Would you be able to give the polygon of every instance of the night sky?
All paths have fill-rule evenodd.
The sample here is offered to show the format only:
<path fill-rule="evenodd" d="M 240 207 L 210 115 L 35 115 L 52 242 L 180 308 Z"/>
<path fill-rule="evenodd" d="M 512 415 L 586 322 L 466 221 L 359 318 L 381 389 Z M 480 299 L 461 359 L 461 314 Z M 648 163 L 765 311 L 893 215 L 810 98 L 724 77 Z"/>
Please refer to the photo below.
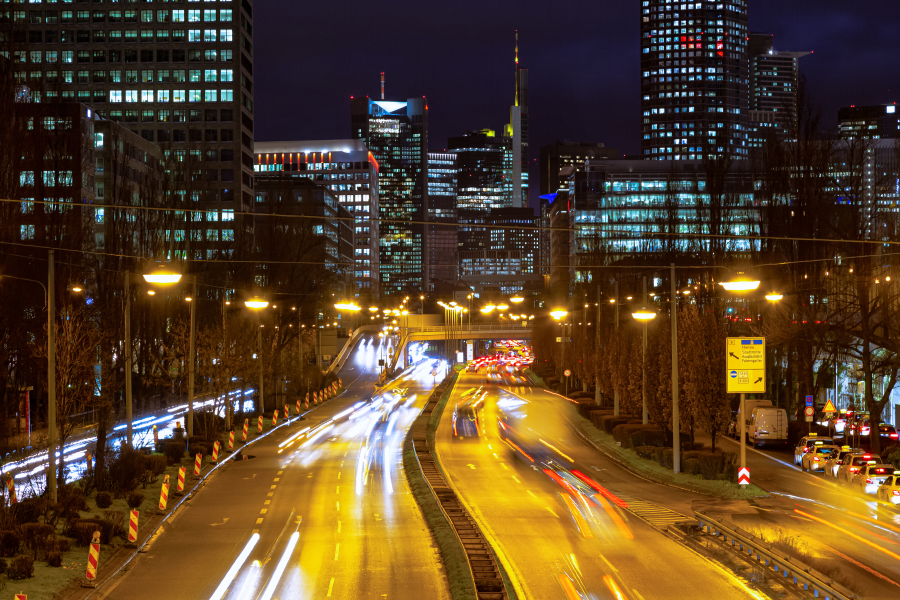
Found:
<path fill-rule="evenodd" d="M 350 96 L 380 97 L 380 71 L 386 72 L 386 98 L 395 101 L 425 94 L 430 108 L 430 150 L 444 149 L 447 138 L 475 128 L 500 129 L 508 120 L 514 93 L 514 30 L 520 30 L 520 63 L 529 70 L 531 160 L 537 159 L 539 148 L 558 139 L 601 142 L 630 154 L 639 152 L 639 41 L 640 1 L 620 0 L 566 2 L 489 0 L 440 2 L 404 0 L 308 2 L 270 0 L 255 3 L 254 28 L 255 137 L 258 141 L 350 138 L 349 105 Z M 827 127 L 836 127 L 838 107 L 900 101 L 900 0 L 749 0 L 749 30 L 774 33 L 776 50 L 815 51 L 799 62 Z"/>

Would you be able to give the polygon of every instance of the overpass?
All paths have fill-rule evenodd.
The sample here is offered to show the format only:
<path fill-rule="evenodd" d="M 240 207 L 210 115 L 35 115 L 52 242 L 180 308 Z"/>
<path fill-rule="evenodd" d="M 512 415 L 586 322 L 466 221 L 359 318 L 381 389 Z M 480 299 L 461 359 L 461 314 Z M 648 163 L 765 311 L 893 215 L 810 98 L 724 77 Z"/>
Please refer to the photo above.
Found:
<path fill-rule="evenodd" d="M 469 340 L 502 340 L 506 339 L 525 340 L 530 340 L 532 336 L 532 322 L 527 320 L 523 326 L 522 322 L 510 323 L 481 324 L 444 326 L 429 326 L 401 328 L 401 339 L 398 350 L 389 366 L 388 372 L 393 371 L 399 362 L 401 355 L 405 356 L 408 344 L 412 342 L 434 341 Z"/>

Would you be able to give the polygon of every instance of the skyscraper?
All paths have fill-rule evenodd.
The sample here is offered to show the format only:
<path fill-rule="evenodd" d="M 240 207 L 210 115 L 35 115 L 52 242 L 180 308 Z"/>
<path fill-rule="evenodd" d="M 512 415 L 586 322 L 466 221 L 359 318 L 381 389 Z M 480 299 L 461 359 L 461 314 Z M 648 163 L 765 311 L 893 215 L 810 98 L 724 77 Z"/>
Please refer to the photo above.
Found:
<path fill-rule="evenodd" d="M 791 52 L 774 50 L 772 34 L 760 33 L 750 33 L 748 46 L 750 86 L 750 99 L 749 114 L 751 125 L 750 146 L 759 146 L 770 134 L 780 141 L 795 140 L 797 133 L 799 78 L 799 59 L 811 52 Z"/>
<path fill-rule="evenodd" d="M 456 155 L 457 179 L 458 183 L 457 202 L 458 208 L 468 210 L 486 210 L 512 206 L 512 165 L 511 138 L 504 136 L 496 136 L 494 130 L 485 129 L 466 132 L 463 136 L 448 138 L 448 150 Z"/>
<path fill-rule="evenodd" d="M 22 22 L 27 24 L 29 45 L 22 55 L 20 80 L 30 88 L 32 102 L 76 101 L 89 105 L 102 117 L 115 121 L 161 147 L 173 178 L 172 193 L 178 202 L 207 210 L 250 210 L 252 197 L 254 108 L 253 103 L 253 35 L 252 0 L 214 4 L 175 4 L 159 0 L 146 0 L 139 4 L 108 4 L 30 4 L 27 21 L 22 11 Z M 206 243 L 206 249 L 193 246 L 190 259 L 209 258 L 219 245 Z"/>
<path fill-rule="evenodd" d="M 408 99 L 404 102 L 355 98 L 351 100 L 351 129 L 353 138 L 362 140 L 379 164 L 379 205 L 380 231 L 379 237 L 380 287 L 383 296 L 404 293 L 418 293 L 427 287 L 427 272 L 425 265 L 427 254 L 427 233 L 423 224 L 427 216 L 428 202 L 427 192 L 428 106 L 424 97 Z"/>
<path fill-rule="evenodd" d="M 455 224 L 452 226 L 428 225 L 428 249 L 429 291 L 433 291 L 436 282 L 441 281 L 455 284 L 458 280 L 457 257 L 457 229 L 455 225 L 457 221 L 457 155 L 451 152 L 428 152 L 428 221 Z"/>
<path fill-rule="evenodd" d="M 748 157 L 748 115 L 747 0 L 730 0 L 678 3 L 667 0 L 643 0 L 641 12 L 641 72 L 642 152 L 644 158 L 654 160 L 670 159 L 681 160 L 699 159 L 705 156 L 728 156 L 739 159 Z"/>
<path fill-rule="evenodd" d="M 584 171 L 586 161 L 596 159 L 614 159 L 618 157 L 618 150 L 614 148 L 608 148 L 602 143 L 576 142 L 564 140 L 549 146 L 540 147 L 540 189 L 541 195 L 556 193 L 562 185 L 568 185 L 568 178 L 561 178 L 559 174 L 560 170 L 566 167 L 574 167 L 576 171 Z"/>
<path fill-rule="evenodd" d="M 514 104 L 510 110 L 510 122 L 506 127 L 506 135 L 512 139 L 512 206 L 517 207 L 527 206 L 528 198 L 528 70 L 521 67 L 519 63 L 518 52 L 518 34 L 516 31 L 515 60 L 515 97 Z"/>
<path fill-rule="evenodd" d="M 883 138 L 900 138 L 900 113 L 896 103 L 883 105 L 843 107 L 839 109 L 838 117 L 839 123 L 839 131 L 842 138 L 860 137 Z"/>

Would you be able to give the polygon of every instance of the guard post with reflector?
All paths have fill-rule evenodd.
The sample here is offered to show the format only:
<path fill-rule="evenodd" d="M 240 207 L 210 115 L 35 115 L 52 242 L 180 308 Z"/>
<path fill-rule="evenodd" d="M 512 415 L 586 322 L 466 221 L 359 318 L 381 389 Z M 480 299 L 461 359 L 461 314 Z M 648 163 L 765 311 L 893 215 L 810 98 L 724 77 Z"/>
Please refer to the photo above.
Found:
<path fill-rule="evenodd" d="M 185 471 L 186 471 L 185 467 L 179 467 L 178 474 L 177 482 L 177 486 L 175 494 L 177 496 L 183 496 L 184 494 Z"/>
<path fill-rule="evenodd" d="M 137 537 L 139 522 L 139 510 L 131 510 L 129 523 L 128 540 L 126 547 L 131 548 L 136 548 Z"/>
<path fill-rule="evenodd" d="M 300 407 L 301 402 L 299 398 L 298 398 L 296 402 L 296 407 L 297 415 L 299 416 L 301 413 L 301 405 Z"/>
<path fill-rule="evenodd" d="M 309 393 L 307 392 L 305 396 L 305 399 L 304 404 L 305 410 L 308 410 L 309 408 Z"/>
<path fill-rule="evenodd" d="M 217 463 L 217 461 L 219 450 L 220 443 L 218 440 L 214 442 L 212 458 L 212 463 Z"/>
<path fill-rule="evenodd" d="M 275 409 L 273 413 L 273 417 L 272 424 L 274 428 L 277 424 L 279 414 L 279 410 Z"/>
<path fill-rule="evenodd" d="M 741 485 L 748 485 L 750 481 L 749 480 L 749 470 L 745 467 L 740 467 L 738 474 L 738 483 Z"/>
<path fill-rule="evenodd" d="M 158 514 L 165 514 L 168 499 L 169 491 L 169 475 L 165 475 L 163 483 L 162 482 L 160 497 L 158 510 Z"/>
<path fill-rule="evenodd" d="M 92 540 L 89 546 L 89 554 L 86 572 L 86 581 L 81 585 L 85 587 L 95 588 L 98 570 L 100 546 L 100 531 L 95 531 L 92 536 Z"/>
<path fill-rule="evenodd" d="M 154 424 L 152 427 L 153 431 L 154 441 L 154 449 L 158 449 L 159 447 L 159 442 L 157 425 Z"/>
<path fill-rule="evenodd" d="M 200 473 L 201 469 L 202 454 L 198 453 L 195 458 L 194 478 L 199 478 Z"/>
<path fill-rule="evenodd" d="M 245 417 L 245 421 L 243 427 L 242 438 L 242 442 L 246 442 L 248 435 L 249 419 Z"/>
<path fill-rule="evenodd" d="M 263 428 L 263 415 L 260 415 L 258 419 L 258 433 L 262 434 Z"/>
<path fill-rule="evenodd" d="M 233 450 L 234 442 L 234 433 L 233 428 L 229 433 L 229 444 L 228 448 L 229 452 Z"/>
<path fill-rule="evenodd" d="M 9 502 L 11 505 L 17 503 L 16 491 L 14 481 L 12 475 L 8 473 L 6 481 L 9 498 Z"/>

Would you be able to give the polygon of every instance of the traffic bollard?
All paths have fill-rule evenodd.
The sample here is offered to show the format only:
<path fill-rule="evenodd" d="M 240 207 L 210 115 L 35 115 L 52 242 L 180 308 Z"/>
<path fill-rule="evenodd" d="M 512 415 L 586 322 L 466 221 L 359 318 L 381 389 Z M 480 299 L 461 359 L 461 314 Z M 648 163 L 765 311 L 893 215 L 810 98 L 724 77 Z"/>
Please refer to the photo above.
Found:
<path fill-rule="evenodd" d="M 229 444 L 228 448 L 229 452 L 233 451 L 234 441 L 234 433 L 233 429 L 232 429 L 229 434 Z"/>
<path fill-rule="evenodd" d="M 158 510 L 158 514 L 165 514 L 167 504 L 169 489 L 169 475 L 165 475 L 164 481 L 161 487 L 161 491 Z"/>
<path fill-rule="evenodd" d="M 87 474 L 88 476 L 92 476 L 93 472 L 92 457 L 92 453 L 90 452 L 86 452 L 86 463 L 87 469 L 86 467 Z"/>
<path fill-rule="evenodd" d="M 307 410 L 309 409 L 309 393 L 307 393 L 305 397 L 304 409 Z"/>
<path fill-rule="evenodd" d="M 276 426 L 279 414 L 279 410 L 275 408 L 273 415 L 273 419 L 272 424 L 274 428 Z"/>
<path fill-rule="evenodd" d="M 139 510 L 130 510 L 130 517 L 127 548 L 136 548 L 139 518 Z"/>
<path fill-rule="evenodd" d="M 258 419 L 258 433 L 262 434 L 263 428 L 263 415 L 260 415 Z"/>
<path fill-rule="evenodd" d="M 95 588 L 98 569 L 100 545 L 100 532 L 96 530 L 93 534 L 92 541 L 89 547 L 89 554 L 86 573 L 86 581 L 81 585 L 85 587 Z"/>
<path fill-rule="evenodd" d="M 298 416 L 300 416 L 301 412 L 300 402 L 301 403 L 299 397 L 296 403 L 296 411 Z"/>
<path fill-rule="evenodd" d="M 214 444 L 212 458 L 212 463 L 217 463 L 220 442 L 218 440 L 214 442 Z"/>
<path fill-rule="evenodd" d="M 201 469 L 202 454 L 198 453 L 195 458 L 194 478 L 198 478 L 200 473 Z"/>
<path fill-rule="evenodd" d="M 159 447 L 159 442 L 157 425 L 154 424 L 153 426 L 154 446 L 154 450 L 158 449 Z"/>
<path fill-rule="evenodd" d="M 248 434 L 249 420 L 250 419 L 245 419 L 244 426 L 243 424 L 242 442 L 246 442 Z"/>
<path fill-rule="evenodd" d="M 176 493 L 174 494 L 177 496 L 183 496 L 184 494 L 185 471 L 186 471 L 185 467 L 179 467 L 178 473 Z"/>
<path fill-rule="evenodd" d="M 11 474 L 7 474 L 7 478 L 6 482 L 9 495 L 9 504 L 16 504 L 17 500 L 15 486 L 14 481 Z"/>

